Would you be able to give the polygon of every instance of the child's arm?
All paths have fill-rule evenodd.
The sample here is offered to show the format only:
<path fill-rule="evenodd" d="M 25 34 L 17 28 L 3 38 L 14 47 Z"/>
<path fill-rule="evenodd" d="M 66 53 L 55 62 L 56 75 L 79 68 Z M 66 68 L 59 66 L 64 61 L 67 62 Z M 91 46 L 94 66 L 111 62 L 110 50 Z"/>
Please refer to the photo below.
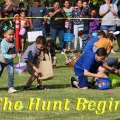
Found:
<path fill-rule="evenodd" d="M 6 48 L 7 46 L 4 41 L 2 42 L 1 43 L 1 49 L 2 55 L 5 59 L 9 59 L 16 58 L 16 54 L 7 54 Z"/>
<path fill-rule="evenodd" d="M 108 64 L 104 63 L 103 66 L 104 68 L 110 71 L 115 74 L 119 74 L 118 68 L 117 70 L 115 67 L 110 67 Z"/>
<path fill-rule="evenodd" d="M 111 51 L 111 50 L 113 47 L 112 46 L 107 49 L 107 54 L 109 55 Z"/>
<path fill-rule="evenodd" d="M 99 73 L 95 74 L 88 71 L 89 70 L 84 70 L 84 76 L 97 78 L 102 78 L 107 77 L 103 74 Z"/>
<path fill-rule="evenodd" d="M 38 74 L 41 76 L 40 70 L 36 67 L 34 65 L 30 60 L 28 63 L 33 70 Z"/>
<path fill-rule="evenodd" d="M 112 71 L 116 70 L 112 67 L 111 67 L 105 63 L 104 65 L 103 63 L 103 67 L 108 70 Z"/>

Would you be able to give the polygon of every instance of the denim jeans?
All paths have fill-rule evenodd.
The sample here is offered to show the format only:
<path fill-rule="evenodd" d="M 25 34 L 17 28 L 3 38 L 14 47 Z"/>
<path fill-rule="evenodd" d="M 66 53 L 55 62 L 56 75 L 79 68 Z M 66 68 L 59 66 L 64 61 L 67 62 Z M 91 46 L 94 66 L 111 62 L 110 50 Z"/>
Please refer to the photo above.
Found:
<path fill-rule="evenodd" d="M 62 50 L 64 46 L 64 29 L 55 29 L 51 27 L 50 30 L 51 34 L 51 38 L 55 46 L 56 44 L 56 38 L 58 34 L 59 39 L 60 43 L 59 41 L 59 46 L 61 49 Z"/>
<path fill-rule="evenodd" d="M 7 67 L 8 75 L 8 85 L 9 89 L 11 87 L 13 87 L 14 81 L 14 66 L 13 62 L 7 64 L 1 63 L 0 64 L 0 78 L 5 67 Z"/>
<path fill-rule="evenodd" d="M 35 27 L 34 26 L 33 31 L 42 31 L 43 32 L 43 36 L 46 37 L 46 31 L 45 26 L 41 26 L 39 27 Z"/>

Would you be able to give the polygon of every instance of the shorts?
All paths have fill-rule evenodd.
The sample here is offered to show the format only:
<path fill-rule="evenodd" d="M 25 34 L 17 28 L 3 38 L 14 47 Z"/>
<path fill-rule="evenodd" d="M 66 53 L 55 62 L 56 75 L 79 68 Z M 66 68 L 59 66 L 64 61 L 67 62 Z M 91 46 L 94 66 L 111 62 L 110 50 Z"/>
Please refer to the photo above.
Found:
<path fill-rule="evenodd" d="M 114 31 L 116 30 L 116 25 L 101 25 L 101 30 L 105 30 Z"/>
<path fill-rule="evenodd" d="M 30 75 L 34 75 L 35 74 L 35 70 L 34 72 L 33 68 L 31 68 L 31 67 L 28 63 L 27 66 L 27 71 Z M 35 67 L 39 68 L 39 65 L 35 65 Z"/>
<path fill-rule="evenodd" d="M 19 34 L 21 36 L 25 36 L 26 32 L 26 29 L 25 28 L 21 28 Z"/>

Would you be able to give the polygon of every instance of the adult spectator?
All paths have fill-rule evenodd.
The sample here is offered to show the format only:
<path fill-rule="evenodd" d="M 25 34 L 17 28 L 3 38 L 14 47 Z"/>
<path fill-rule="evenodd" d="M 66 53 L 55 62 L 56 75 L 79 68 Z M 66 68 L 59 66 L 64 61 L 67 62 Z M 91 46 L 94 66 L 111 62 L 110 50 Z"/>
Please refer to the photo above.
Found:
<path fill-rule="evenodd" d="M 113 0 L 112 3 L 117 5 L 118 9 L 118 16 L 120 19 L 120 0 Z M 115 52 L 120 52 L 120 33 L 117 37 L 118 47 L 119 47 L 117 51 Z M 117 31 L 120 31 L 120 26 L 118 26 L 117 29 Z"/>
<path fill-rule="evenodd" d="M 19 14 L 21 10 L 25 10 L 25 12 L 27 12 L 27 10 L 26 10 L 24 2 L 20 2 L 18 7 L 17 10 L 18 15 Z M 27 13 L 25 13 L 27 14 L 29 13 Z"/>
<path fill-rule="evenodd" d="M 13 0 L 5 0 L 5 2 L 2 6 L 2 8 L 1 6 L 3 16 L 4 18 L 4 14 L 7 13 L 9 14 L 9 17 L 13 17 L 17 11 L 17 10 L 13 2 L 11 1 Z"/>
<path fill-rule="evenodd" d="M 0 18 L 2 18 L 1 7 L 0 5 Z"/>
<path fill-rule="evenodd" d="M 120 0 L 113 0 L 112 3 L 117 5 L 118 9 L 118 15 L 120 18 Z"/>
<path fill-rule="evenodd" d="M 100 7 L 99 13 L 101 17 L 102 15 L 103 19 L 101 23 L 101 29 L 105 31 L 106 33 L 110 32 L 114 32 L 116 29 L 116 24 L 115 20 L 111 20 L 114 19 L 117 14 L 118 14 L 118 10 L 116 5 L 114 4 L 110 4 L 110 0 L 105 0 L 105 4 L 101 6 Z"/>
<path fill-rule="evenodd" d="M 0 18 L 2 18 L 1 11 L 1 5 L 0 8 Z M 1 33 L 0 35 L 0 44 L 2 40 L 1 37 Z M 0 28 L 1 30 L 2 28 L 0 26 Z M 1 26 L 1 23 L 0 25 Z"/>
<path fill-rule="evenodd" d="M 46 10 L 45 6 L 41 6 L 40 4 L 40 0 L 34 0 L 34 5 L 29 9 L 28 16 L 31 17 L 44 17 L 46 14 Z M 30 22 L 30 26 L 31 30 L 36 31 L 42 31 L 44 36 L 46 36 L 45 23 L 47 22 L 42 18 L 43 19 L 39 18 L 30 18 L 29 20 Z"/>
<path fill-rule="evenodd" d="M 63 9 L 60 8 L 60 4 L 57 0 L 55 3 L 54 1 L 53 8 L 53 9 L 48 12 L 50 13 L 48 13 L 51 18 L 50 19 L 50 23 L 51 37 L 54 44 L 55 46 L 56 44 L 56 39 L 57 35 L 58 35 L 60 43 L 59 47 L 60 47 L 61 50 L 63 50 L 64 44 L 64 40 L 63 42 L 64 37 L 64 33 L 65 23 L 65 19 L 57 19 L 60 18 L 66 18 L 67 17 Z"/>

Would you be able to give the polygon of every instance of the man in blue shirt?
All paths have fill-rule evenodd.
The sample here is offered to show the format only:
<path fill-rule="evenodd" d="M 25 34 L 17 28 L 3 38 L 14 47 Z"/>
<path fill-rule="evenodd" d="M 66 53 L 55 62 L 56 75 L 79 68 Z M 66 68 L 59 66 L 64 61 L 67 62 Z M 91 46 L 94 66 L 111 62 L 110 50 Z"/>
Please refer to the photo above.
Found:
<path fill-rule="evenodd" d="M 104 31 L 100 31 L 98 34 L 98 37 L 93 37 L 87 44 L 84 49 L 85 54 L 86 53 L 93 52 L 93 47 L 94 43 L 98 41 L 100 39 L 104 38 L 105 36 L 105 32 Z"/>
<path fill-rule="evenodd" d="M 71 83 L 73 87 L 76 87 L 82 89 L 87 89 L 88 87 L 88 78 L 86 77 L 102 78 L 103 78 L 107 75 L 105 75 L 100 72 L 97 73 L 98 68 L 102 65 L 103 60 L 105 59 L 107 54 L 105 49 L 103 48 L 99 48 L 101 49 L 98 49 L 96 53 L 91 52 L 90 54 L 88 53 L 83 54 L 77 61 L 75 64 L 74 69 L 75 74 L 78 78 L 78 83 L 74 77 L 71 77 Z"/>
<path fill-rule="evenodd" d="M 33 6 L 29 9 L 28 16 L 31 17 L 44 17 L 46 14 L 46 8 L 45 7 L 40 5 L 40 0 L 34 0 L 34 6 Z M 30 26 L 31 30 L 38 31 L 42 31 L 44 36 L 46 36 L 45 23 L 47 22 L 42 18 L 43 19 L 39 18 L 31 18 L 30 21 Z"/>

